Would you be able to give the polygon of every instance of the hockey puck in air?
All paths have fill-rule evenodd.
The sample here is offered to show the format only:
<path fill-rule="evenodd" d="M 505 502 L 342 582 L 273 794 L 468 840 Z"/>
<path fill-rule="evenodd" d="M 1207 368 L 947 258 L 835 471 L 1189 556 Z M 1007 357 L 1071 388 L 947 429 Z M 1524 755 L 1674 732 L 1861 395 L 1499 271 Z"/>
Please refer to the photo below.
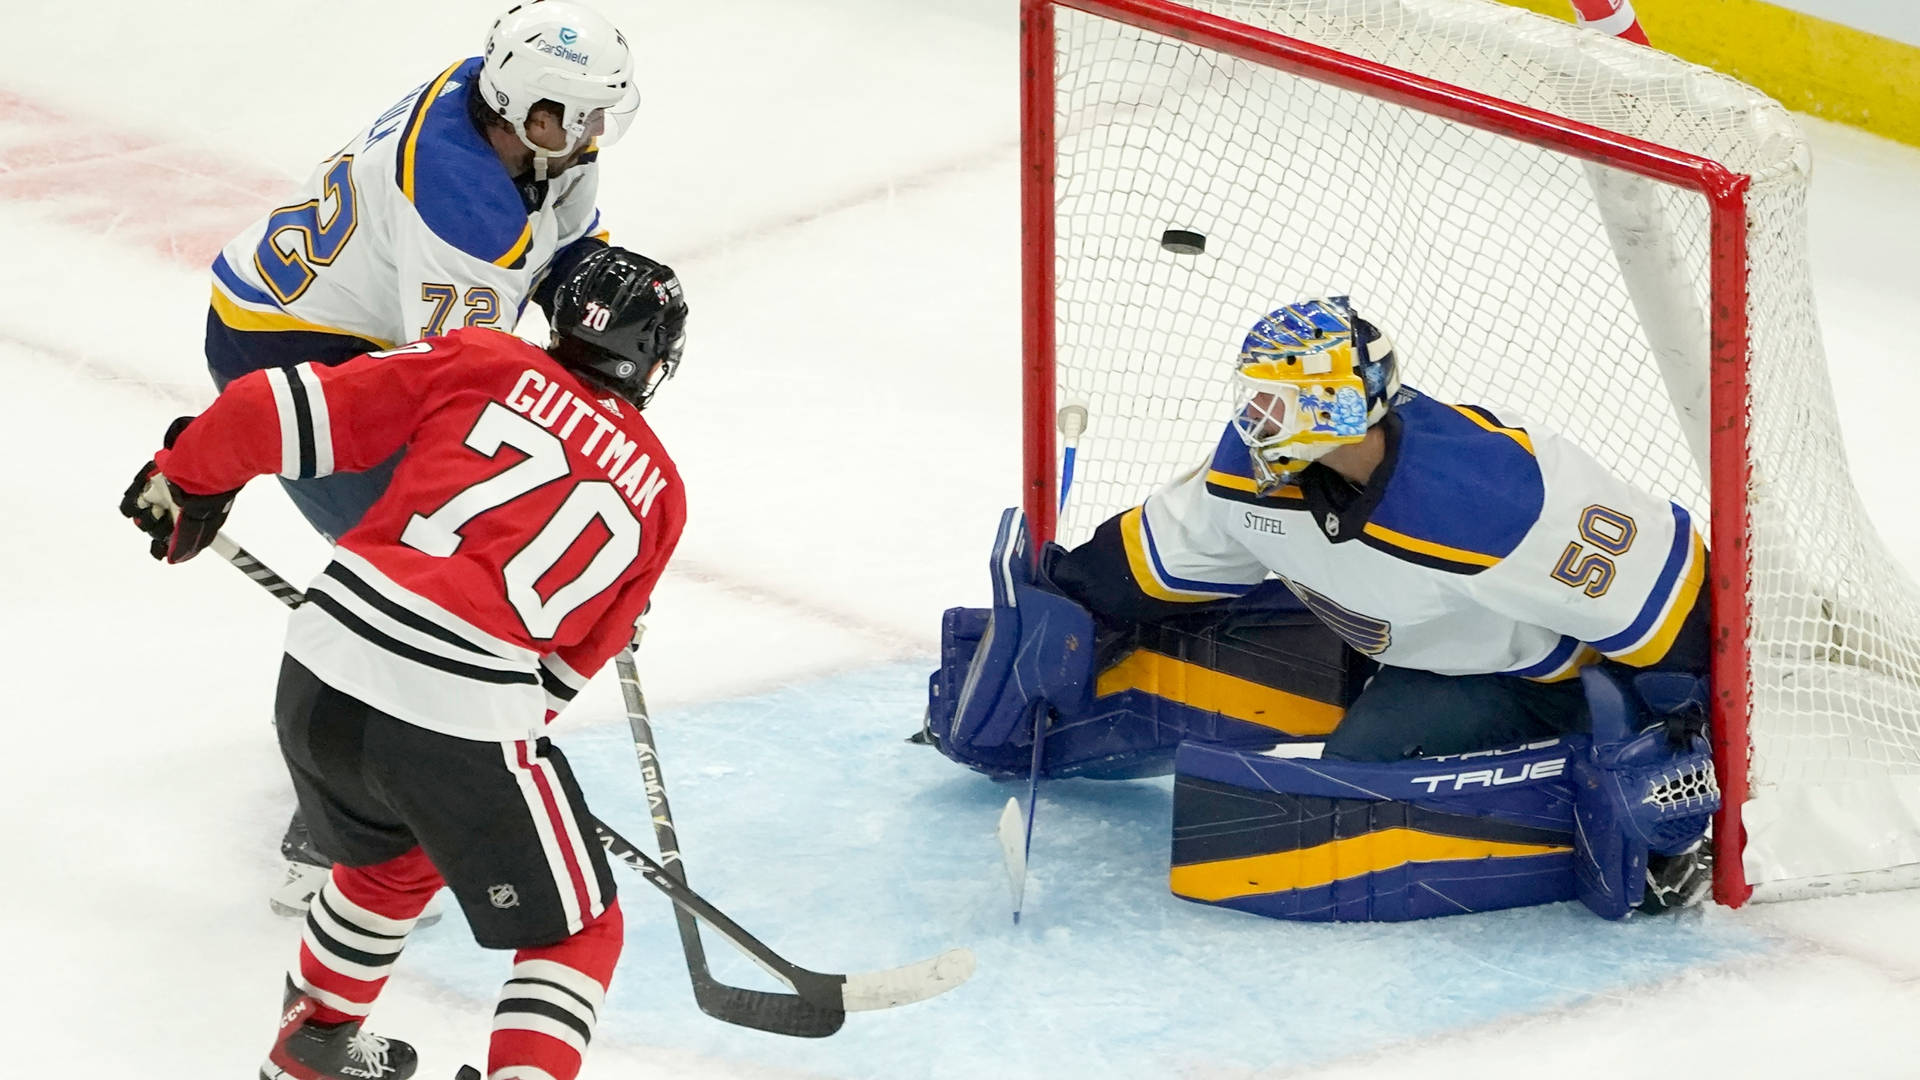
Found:
<path fill-rule="evenodd" d="M 1174 253 L 1186 255 L 1196 255 L 1205 251 L 1206 237 L 1198 232 L 1181 229 L 1168 229 L 1163 232 L 1160 243 L 1163 248 Z"/>

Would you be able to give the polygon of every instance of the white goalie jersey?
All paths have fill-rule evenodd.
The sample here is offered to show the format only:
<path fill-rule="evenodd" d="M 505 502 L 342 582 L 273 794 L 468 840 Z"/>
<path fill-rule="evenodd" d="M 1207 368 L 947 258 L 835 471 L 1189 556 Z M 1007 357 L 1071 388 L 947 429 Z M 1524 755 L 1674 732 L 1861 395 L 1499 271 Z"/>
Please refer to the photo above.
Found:
<path fill-rule="evenodd" d="M 1621 481 L 1586 452 L 1554 433 L 1509 425 L 1482 408 L 1447 404 L 1404 389 L 1383 424 L 1388 442 L 1385 458 L 1364 487 L 1354 486 L 1326 467 L 1310 467 L 1295 485 L 1258 493 L 1246 445 L 1229 425 L 1208 465 L 1183 476 L 1117 519 L 1128 571 L 1138 589 L 1155 600 L 1196 602 L 1240 595 L 1273 573 L 1350 646 L 1384 664 L 1451 675 L 1501 673 L 1548 681 L 1568 678 L 1601 655 L 1638 667 L 1663 662 L 1701 599 L 1707 551 L 1687 509 Z"/>
<path fill-rule="evenodd" d="M 454 64 L 401 100 L 314 170 L 293 201 L 255 222 L 229 243 L 214 261 L 213 314 L 238 331 L 305 331 L 359 338 L 385 348 L 471 325 L 511 329 L 557 250 L 598 231 L 597 170 L 593 150 L 548 184 L 539 206 L 529 211 L 517 185 L 468 114 L 467 96 L 483 61 L 477 57 Z"/>

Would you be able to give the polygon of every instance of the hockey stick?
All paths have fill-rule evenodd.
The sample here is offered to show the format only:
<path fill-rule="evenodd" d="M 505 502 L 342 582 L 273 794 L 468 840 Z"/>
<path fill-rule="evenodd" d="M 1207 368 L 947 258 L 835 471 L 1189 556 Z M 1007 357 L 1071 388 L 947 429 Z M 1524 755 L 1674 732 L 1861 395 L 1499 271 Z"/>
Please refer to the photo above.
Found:
<path fill-rule="evenodd" d="M 1011 893 L 1013 922 L 1017 925 L 1021 920 L 1045 745 L 1049 717 L 1044 709 L 1033 716 L 1033 736 L 1027 799 L 1024 812 L 1017 797 L 1009 797 L 997 822 L 996 837 L 1001 847 Z M 1087 407 L 1079 402 L 1071 402 L 1058 410 L 1055 423 L 1062 438 L 1062 470 L 1056 513 L 1064 513 L 1074 478 L 1078 439 L 1087 430 L 1089 415 Z"/>
<path fill-rule="evenodd" d="M 952 949 L 928 959 L 886 970 L 849 974 L 821 973 L 797 966 L 769 948 L 606 824 L 594 818 L 593 826 L 604 850 L 638 872 L 683 911 L 707 923 L 737 949 L 796 992 L 795 1000 L 844 1020 L 844 1012 L 878 1010 L 922 1001 L 954 988 L 971 976 L 975 961 L 969 949 Z M 217 534 L 209 546 L 288 607 L 297 608 L 307 600 L 305 594 L 223 534 Z M 705 1012 L 728 1022 L 775 1031 L 781 1030 L 749 1020 L 776 1017 L 777 1006 L 744 995 L 787 996 L 714 984 L 721 992 L 713 1000 L 736 1000 L 737 1013 L 724 1016 L 700 1003 Z M 814 1018 L 811 1029 L 782 1032 L 807 1037 L 830 1035 L 840 1024 L 823 1031 L 824 1019 Z"/>
<path fill-rule="evenodd" d="M 799 1037 L 824 1037 L 838 1031 L 845 1021 L 845 1009 L 820 1007 L 797 995 L 740 988 L 718 982 L 711 976 L 697 922 L 684 908 L 676 908 L 676 919 L 696 1003 L 707 1014 L 723 1021 Z M 686 875 L 667 799 L 646 701 L 638 680 L 633 650 L 622 650 L 615 660 L 662 865 L 684 886 Z M 644 628 L 637 626 L 633 646 L 637 650 Z"/>
<path fill-rule="evenodd" d="M 1085 432 L 1088 422 L 1088 410 L 1085 405 L 1073 402 L 1062 407 L 1056 416 L 1057 427 L 1062 436 L 1062 477 L 1055 511 L 1064 511 L 1074 478 L 1078 439 Z"/>

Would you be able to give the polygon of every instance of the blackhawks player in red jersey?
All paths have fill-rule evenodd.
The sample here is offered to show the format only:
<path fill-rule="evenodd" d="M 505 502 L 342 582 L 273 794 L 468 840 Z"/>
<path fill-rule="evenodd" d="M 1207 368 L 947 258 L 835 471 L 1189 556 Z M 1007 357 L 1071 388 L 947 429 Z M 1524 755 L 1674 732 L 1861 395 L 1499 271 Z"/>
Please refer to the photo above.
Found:
<path fill-rule="evenodd" d="M 255 372 L 234 380 L 202 415 L 177 421 L 126 493 L 121 510 L 152 536 L 152 554 L 171 563 L 189 560 L 211 542 L 240 488 L 254 476 L 314 477 L 369 468 L 408 448 L 384 494 L 344 536 L 290 621 L 276 701 L 277 734 L 304 816 L 336 862 L 308 912 L 297 965 L 291 970 L 279 1034 L 261 1071 L 262 1080 L 406 1080 L 417 1064 L 412 1046 L 366 1033 L 361 1026 L 424 906 L 443 884 L 452 890 L 481 946 L 515 951 L 514 964 L 495 1011 L 487 1075 L 565 1079 L 576 1076 L 621 947 L 623 925 L 608 864 L 569 766 L 541 729 L 627 643 L 684 525 L 685 505 L 677 470 L 640 414 L 681 359 L 687 307 L 671 269 L 615 247 L 590 254 L 559 282 L 548 349 L 491 329 L 471 328 L 331 366 L 314 363 Z"/>

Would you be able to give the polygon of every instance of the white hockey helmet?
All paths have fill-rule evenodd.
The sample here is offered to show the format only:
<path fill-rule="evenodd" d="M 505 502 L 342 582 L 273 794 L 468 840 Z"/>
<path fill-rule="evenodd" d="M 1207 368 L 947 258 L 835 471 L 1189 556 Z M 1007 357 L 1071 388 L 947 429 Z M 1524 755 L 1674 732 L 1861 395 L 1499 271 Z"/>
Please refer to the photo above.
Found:
<path fill-rule="evenodd" d="M 478 88 L 486 104 L 503 117 L 533 154 L 537 175 L 544 179 L 548 159 L 565 157 L 595 138 L 602 147 L 616 142 L 631 123 L 639 103 L 631 50 L 619 30 L 597 12 L 573 0 L 530 0 L 508 10 L 495 21 L 487 37 Z M 526 122 L 533 105 L 545 99 L 560 104 L 567 145 L 557 151 L 537 145 L 527 137 Z"/>

